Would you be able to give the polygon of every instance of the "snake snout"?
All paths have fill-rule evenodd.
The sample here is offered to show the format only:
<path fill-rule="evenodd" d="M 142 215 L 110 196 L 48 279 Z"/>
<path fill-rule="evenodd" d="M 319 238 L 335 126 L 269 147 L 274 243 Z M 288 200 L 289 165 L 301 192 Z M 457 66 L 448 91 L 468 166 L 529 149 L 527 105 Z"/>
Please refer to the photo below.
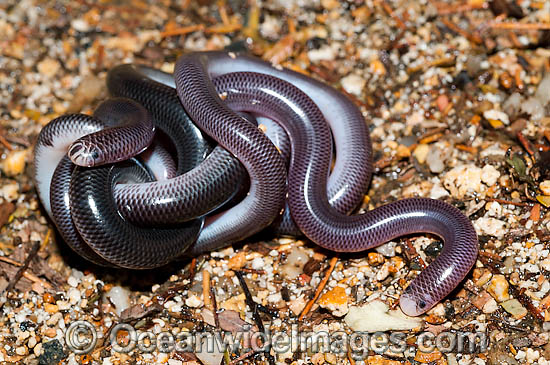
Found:
<path fill-rule="evenodd" d="M 73 163 L 79 166 L 88 167 L 92 167 L 98 165 L 100 155 L 97 149 L 87 145 L 81 141 L 77 141 L 71 145 L 68 154 L 69 157 Z"/>
<path fill-rule="evenodd" d="M 405 290 L 401 295 L 399 301 L 401 309 L 406 315 L 411 316 L 418 316 L 424 313 L 432 307 L 434 303 L 433 300 L 420 292 L 412 290 Z"/>

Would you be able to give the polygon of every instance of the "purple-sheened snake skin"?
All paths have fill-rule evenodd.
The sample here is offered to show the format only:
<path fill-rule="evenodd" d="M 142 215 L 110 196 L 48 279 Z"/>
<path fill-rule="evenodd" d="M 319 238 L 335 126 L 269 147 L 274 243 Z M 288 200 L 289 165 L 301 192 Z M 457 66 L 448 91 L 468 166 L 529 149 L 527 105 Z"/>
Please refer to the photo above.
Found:
<path fill-rule="evenodd" d="M 156 125 L 174 141 L 178 163 L 178 176 L 171 179 L 137 184 L 119 184 L 114 187 L 115 200 L 120 211 L 124 217 L 134 223 L 157 226 L 185 222 L 213 211 L 233 197 L 247 181 L 247 173 L 243 166 L 231 154 L 221 147 L 216 147 L 207 155 L 207 146 L 201 134 L 182 107 L 174 88 L 160 82 L 165 78 L 172 80 L 171 75 L 147 67 L 130 65 L 119 65 L 108 72 L 107 85 L 111 94 L 127 97 L 137 101 L 149 110 L 153 116 Z"/>
<path fill-rule="evenodd" d="M 265 82 L 260 88 L 276 96 L 293 101 L 297 113 L 305 112 L 307 124 L 285 123 L 284 127 L 291 139 L 292 153 L 288 179 L 288 200 L 292 216 L 305 235 L 318 245 L 331 250 L 343 252 L 354 252 L 366 250 L 403 235 L 414 233 L 429 232 L 440 236 L 444 241 L 444 247 L 439 257 L 415 278 L 400 297 L 400 307 L 407 315 L 418 315 L 428 310 L 452 291 L 464 278 L 475 262 L 478 250 L 477 236 L 471 223 L 459 210 L 448 204 L 437 200 L 421 198 L 406 199 L 385 205 L 361 215 L 348 216 L 331 207 L 327 198 L 326 187 L 330 162 L 330 153 L 327 147 L 331 145 L 330 133 L 322 114 L 308 96 L 297 88 L 280 82 L 277 78 L 265 76 Z M 263 189 L 279 196 L 284 193 L 284 188 L 280 181 L 272 181 L 273 171 L 279 171 L 283 162 L 279 156 L 273 156 L 271 143 L 256 128 L 246 128 L 241 119 L 220 100 L 210 79 L 218 74 L 219 53 L 204 53 L 183 54 L 177 62 L 175 72 L 177 91 L 183 106 L 200 128 L 229 150 L 245 165 L 251 176 L 251 193 L 247 198 L 254 196 L 258 185 Z M 254 96 L 258 89 L 244 74 L 239 76 L 243 88 L 251 88 L 243 100 L 250 101 L 249 96 Z M 261 212 L 257 224 L 261 225 L 273 219 L 273 210 Z M 257 175 L 263 170 L 269 170 L 270 175 Z M 248 70 L 257 71 L 250 64 Z M 267 105 L 271 112 L 274 106 Z"/>
<path fill-rule="evenodd" d="M 199 127 L 239 159 L 248 171 L 250 179 L 249 193 L 242 202 L 222 213 L 216 215 L 214 219 L 208 220 L 192 250 L 203 251 L 229 244 L 246 238 L 268 226 L 279 214 L 284 204 L 286 193 L 286 171 L 285 164 L 278 150 L 258 128 L 229 108 L 218 96 L 207 69 L 205 59 L 183 56 L 178 61 L 175 76 L 178 95 L 188 114 Z M 246 212 L 255 219 L 243 219 L 242 212 Z M 247 159 L 241 158 L 248 155 Z"/>
<path fill-rule="evenodd" d="M 129 121 L 129 125 L 120 125 L 99 131 L 82 137 L 70 145 L 68 155 L 72 162 L 77 165 L 89 167 L 101 165 L 108 163 L 123 161 L 135 156 L 135 152 L 141 153 L 149 146 L 154 136 L 155 128 L 151 116 L 148 111 L 132 100 L 119 98 L 113 98 L 102 103 L 100 113 L 107 115 L 112 111 L 123 115 L 127 113 L 134 114 L 137 112 L 142 114 Z M 125 143 L 111 143 L 117 140 L 125 141 Z M 135 108 L 137 104 L 140 108 Z"/>
<path fill-rule="evenodd" d="M 164 265 L 183 252 L 195 240 L 202 226 L 202 220 L 195 220 L 175 228 L 147 229 L 132 225 L 119 215 L 113 201 L 112 188 L 120 177 L 130 177 L 131 182 L 142 182 L 148 180 L 148 176 L 137 167 L 129 167 L 122 169 L 118 167 L 97 167 L 93 169 L 76 169 L 66 155 L 58 164 L 51 180 L 50 199 L 41 198 L 42 201 L 51 201 L 52 218 L 65 242 L 76 252 L 88 260 L 102 266 L 122 267 L 136 269 L 152 268 Z M 45 163 L 50 143 L 68 135 L 75 139 L 95 131 L 109 130 L 104 127 L 114 128 L 123 123 L 130 131 L 133 125 L 139 125 L 143 115 L 148 113 L 143 107 L 131 100 L 118 98 L 105 101 L 96 110 L 93 117 L 82 115 L 68 115 L 53 120 L 40 134 L 37 145 L 38 154 L 35 154 L 35 167 Z M 165 156 L 166 152 L 158 149 L 147 158 L 165 160 L 170 156 Z M 137 154 L 140 150 L 129 148 L 130 154 Z M 174 168 L 174 161 L 166 161 Z"/>
<path fill-rule="evenodd" d="M 236 61 L 223 52 L 211 52 L 212 56 L 217 58 L 216 66 L 220 74 L 231 72 L 233 67 L 238 71 L 247 71 L 252 67 L 259 73 L 272 74 L 293 83 L 306 90 L 319 106 L 328 120 L 335 138 L 336 156 L 334 167 L 327 182 L 329 202 L 342 213 L 350 213 L 362 200 L 367 190 L 372 170 L 370 137 L 363 116 L 350 100 L 337 91 L 318 81 L 288 70 L 277 70 L 267 63 L 252 57 L 240 56 Z M 195 187 L 215 186 L 214 192 L 218 194 L 235 186 L 233 175 L 240 174 L 241 165 L 232 157 L 231 164 L 226 160 L 228 156 L 223 156 L 223 164 L 218 160 L 216 148 L 209 159 L 194 171 L 195 175 L 188 180 L 184 177 L 166 182 L 153 182 L 146 184 L 120 185 L 115 187 L 116 200 L 125 217 L 132 221 L 147 224 L 177 223 L 196 217 L 198 213 L 206 214 L 213 203 L 207 204 L 199 199 L 209 198 L 213 193 L 207 188 L 197 191 Z M 143 66 L 121 65 L 109 71 L 107 84 L 112 94 L 131 98 L 143 103 L 155 116 L 155 111 L 162 103 L 162 108 L 156 113 L 165 113 L 165 120 L 174 119 L 171 115 L 181 113 L 175 110 L 172 98 L 176 97 L 174 80 L 172 75 Z M 266 134 L 278 147 L 285 161 L 289 160 L 290 146 L 285 132 L 268 118 L 260 116 L 260 121 L 266 124 L 267 128 Z M 302 234 L 292 220 L 287 207 L 275 226 L 275 233 L 286 235 L 297 235 Z M 244 209 L 236 212 L 245 219 L 255 219 Z M 216 179 L 209 175 L 217 172 Z M 212 80 L 217 86 L 217 77 Z M 215 203 L 221 200 L 210 199 Z M 130 207 L 129 211 L 123 207 Z M 217 65 L 229 65 L 223 67 Z"/>
<path fill-rule="evenodd" d="M 324 84 L 295 72 L 276 68 L 255 58 L 218 52 L 202 52 L 184 55 L 178 60 L 174 75 L 177 93 L 186 111 L 197 125 L 243 163 L 250 176 L 250 191 L 244 200 L 228 210 L 209 218 L 197 241 L 186 254 L 193 255 L 241 240 L 259 231 L 279 217 L 286 200 L 294 222 L 309 239 L 326 249 L 342 252 L 357 252 L 371 248 L 403 235 L 427 232 L 440 236 L 445 243 L 441 254 L 409 284 L 400 297 L 401 308 L 407 315 L 418 315 L 425 312 L 451 292 L 467 274 L 475 262 L 478 249 L 477 237 L 471 222 L 458 209 L 441 201 L 423 198 L 405 199 L 385 205 L 361 215 L 347 216 L 362 198 L 369 182 L 372 169 L 372 154 L 368 130 L 358 109 L 343 95 Z M 154 236 L 148 229 L 126 231 L 127 223 L 117 214 L 115 201 L 110 193 L 117 179 L 144 176 L 134 167 L 107 167 L 91 169 L 78 168 L 71 181 L 71 208 L 86 240 L 94 250 L 80 254 L 99 264 L 104 259 L 119 266 L 134 268 L 154 267 L 169 261 L 181 253 L 189 241 L 181 243 L 173 232 L 163 237 L 169 242 L 170 250 L 155 245 Z M 290 165 L 287 178 L 284 159 L 276 148 L 256 126 L 238 115 L 236 111 L 254 113 L 273 120 L 284 127 L 291 146 Z M 114 232 L 137 241 L 139 250 L 125 243 L 121 249 L 108 240 Z M 43 170 L 37 169 L 37 186 L 39 194 L 48 180 Z M 335 166 L 329 177 L 332 148 L 331 130 L 335 141 L 337 153 Z M 84 163 L 90 166 L 91 144 L 86 144 Z M 67 177 L 68 161 L 66 157 L 58 167 Z M 295 229 L 287 211 L 285 229 Z M 148 222 L 151 214 L 138 213 L 138 219 Z M 206 173 L 203 165 L 195 170 L 199 175 Z M 95 210 L 94 200 L 102 208 L 99 215 Z M 144 208 L 134 196 L 134 206 Z M 171 171 L 164 173 L 168 179 L 175 174 Z M 224 101 L 219 98 L 218 93 L 225 93 Z M 219 165 L 213 164 L 208 168 L 219 169 Z M 39 156 L 41 151 L 38 147 L 34 155 Z M 100 253 L 99 259 L 93 256 L 96 251 Z M 90 128 L 89 133 L 97 132 L 94 127 Z M 132 147 L 140 144 L 132 140 Z M 99 220 L 105 225 L 97 227 Z"/>
<path fill-rule="evenodd" d="M 71 215 L 79 233 L 87 244 L 98 254 L 107 261 L 117 266 L 132 269 L 143 269 L 159 267 L 172 261 L 183 253 L 196 239 L 202 227 L 203 219 L 196 219 L 174 227 L 145 228 L 139 225 L 132 225 L 119 214 L 112 192 L 114 185 L 120 181 L 139 182 L 146 181 L 148 175 L 139 166 L 126 162 L 119 164 L 101 166 L 92 168 L 76 167 L 71 177 L 69 194 L 71 203 Z"/>

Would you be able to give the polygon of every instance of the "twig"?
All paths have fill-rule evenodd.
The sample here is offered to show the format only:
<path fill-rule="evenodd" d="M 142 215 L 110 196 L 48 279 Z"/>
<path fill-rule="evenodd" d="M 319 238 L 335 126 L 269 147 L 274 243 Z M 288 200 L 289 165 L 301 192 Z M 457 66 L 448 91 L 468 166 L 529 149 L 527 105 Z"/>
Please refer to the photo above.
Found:
<path fill-rule="evenodd" d="M 249 357 L 255 353 L 256 351 L 254 350 L 252 350 L 248 352 L 242 355 L 241 355 L 230 362 L 229 365 L 233 365 L 236 364 L 241 361 Z"/>
<path fill-rule="evenodd" d="M 261 332 L 264 332 L 264 327 L 258 312 L 257 303 L 253 299 L 251 294 L 246 283 L 242 271 L 234 271 L 237 277 L 245 295 L 246 303 L 250 308 L 253 314 L 253 318 L 255 321 L 258 328 Z"/>
<path fill-rule="evenodd" d="M 468 146 L 463 144 L 458 144 L 454 146 L 459 150 L 474 154 L 477 154 L 477 148 L 472 146 Z"/>
<path fill-rule="evenodd" d="M 193 32 L 203 30 L 205 25 L 201 24 L 196 24 L 198 25 L 192 25 L 184 27 L 174 29 L 166 30 L 160 33 L 161 38 L 176 36 L 185 35 Z"/>
<path fill-rule="evenodd" d="M 218 311 L 217 302 L 215 294 L 214 288 L 211 284 L 210 286 L 210 293 L 212 308 L 213 315 L 216 328 L 220 328 L 219 323 Z"/>
<path fill-rule="evenodd" d="M 38 240 L 33 245 L 27 257 L 24 262 L 14 276 L 10 281 L 5 289 L 6 293 L 12 290 L 29 266 L 31 262 L 37 254 L 40 248 L 41 244 Z M 49 230 L 45 240 L 49 239 Z"/>
<path fill-rule="evenodd" d="M 41 279 L 35 275 L 31 273 L 25 271 L 22 276 L 35 283 L 39 283 L 46 288 L 47 288 L 49 289 L 53 287 L 47 282 Z M 23 264 L 14 260 L 10 259 L 6 257 L 0 256 L 0 261 L 7 263 L 11 265 L 19 267 L 23 266 Z"/>
<path fill-rule="evenodd" d="M 229 25 L 230 23 L 229 17 L 227 13 L 226 4 L 227 3 L 223 0 L 219 0 L 217 3 L 218 11 L 223 24 L 225 25 Z"/>
<path fill-rule="evenodd" d="M 531 204 L 533 203 L 519 202 L 515 202 L 502 199 L 492 198 L 487 198 L 484 200 L 495 202 L 502 204 L 506 204 L 524 207 L 533 205 Z"/>
<path fill-rule="evenodd" d="M 324 289 L 335 267 L 338 260 L 338 257 L 334 257 L 330 260 L 329 267 L 325 273 L 325 275 L 316 290 L 314 296 L 306 305 L 297 320 L 302 321 L 305 316 L 309 313 L 314 304 L 317 300 Z"/>
<path fill-rule="evenodd" d="M 14 149 L 13 147 L 5 137 L 1 134 L 0 135 L 0 142 L 4 147 L 10 151 L 13 151 Z"/>
<path fill-rule="evenodd" d="M 517 89 L 520 90 L 524 90 L 525 86 L 523 80 L 521 76 L 521 69 L 519 68 L 517 68 L 514 75 L 515 80 Z"/>
<path fill-rule="evenodd" d="M 518 132 L 517 135 L 517 137 L 519 141 L 526 151 L 532 156 L 535 154 L 535 151 L 530 141 L 520 132 Z"/>
<path fill-rule="evenodd" d="M 50 238 L 52 234 L 52 230 L 53 229 L 49 228 L 43 241 L 40 245 L 40 249 L 38 250 L 43 250 L 48 244 L 50 242 Z"/>
<path fill-rule="evenodd" d="M 528 23 L 506 22 L 488 22 L 487 26 L 494 29 L 498 29 L 521 30 L 550 30 L 550 24 L 542 23 Z"/>
<path fill-rule="evenodd" d="M 396 21 L 397 25 L 400 29 L 405 30 L 407 27 L 400 17 L 396 14 L 389 4 L 386 1 L 382 0 L 380 3 L 381 5 L 388 15 Z"/>
<path fill-rule="evenodd" d="M 251 294 L 246 283 L 242 271 L 235 271 L 235 274 L 237 277 L 245 295 L 246 303 L 252 311 L 252 316 L 257 327 L 260 332 L 265 333 L 265 328 L 259 314 L 258 306 L 256 302 L 254 302 Z M 269 364 L 275 364 L 274 358 L 270 353 L 270 346 L 265 346 L 264 353 L 268 360 Z"/>
<path fill-rule="evenodd" d="M 481 44 L 482 42 L 481 37 L 477 34 L 472 34 L 463 29 L 459 27 L 448 19 L 443 18 L 441 20 L 443 24 L 456 33 L 466 38 L 472 42 L 477 44 Z"/>
<path fill-rule="evenodd" d="M 266 274 L 265 270 L 259 270 L 248 268 L 242 268 L 239 270 L 243 272 L 255 274 L 262 275 Z"/>
<path fill-rule="evenodd" d="M 191 287 L 194 279 L 197 265 L 197 259 L 195 258 L 193 258 L 190 264 L 190 268 L 189 270 L 187 279 L 189 280 L 187 287 Z"/>
<path fill-rule="evenodd" d="M 210 274 L 207 270 L 203 270 L 203 278 L 202 282 L 203 292 L 203 296 L 204 306 L 211 309 L 212 302 L 210 292 L 211 294 L 210 281 Z"/>
<path fill-rule="evenodd" d="M 452 14 L 468 12 L 474 10 L 484 9 L 487 8 L 487 3 L 483 3 L 481 4 L 464 4 L 457 6 L 446 6 L 438 8 L 438 15 L 448 15 Z"/>
<path fill-rule="evenodd" d="M 12 265 L 19 267 L 20 267 L 24 264 L 21 263 L 6 257 L 2 256 L 0 256 L 0 261 L 5 262 Z"/>

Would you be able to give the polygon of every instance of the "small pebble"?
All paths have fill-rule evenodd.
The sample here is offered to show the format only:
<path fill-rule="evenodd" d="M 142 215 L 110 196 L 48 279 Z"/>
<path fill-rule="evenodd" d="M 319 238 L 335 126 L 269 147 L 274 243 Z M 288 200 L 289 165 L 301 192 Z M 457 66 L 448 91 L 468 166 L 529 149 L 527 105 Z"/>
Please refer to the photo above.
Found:
<path fill-rule="evenodd" d="M 263 269 L 265 264 L 264 259 L 260 257 L 257 257 L 253 259 L 251 265 L 253 270 L 259 270 Z"/>
<path fill-rule="evenodd" d="M 2 170 L 6 175 L 11 177 L 16 176 L 20 174 L 24 171 L 26 163 L 26 159 L 28 154 L 28 150 L 15 150 L 7 153 L 6 157 L 2 164 Z"/>
<path fill-rule="evenodd" d="M 507 114 L 501 111 L 493 109 L 483 112 L 483 114 L 484 118 L 488 120 L 496 120 L 500 121 L 505 124 L 509 124 L 510 122 L 509 118 Z"/>
<path fill-rule="evenodd" d="M 520 319 L 526 316 L 527 314 L 527 309 L 521 305 L 521 303 L 516 299 L 511 299 L 501 303 L 502 307 L 516 319 Z"/>
<path fill-rule="evenodd" d="M 439 110 L 442 112 L 448 107 L 449 103 L 448 96 L 443 94 L 438 96 L 436 102 L 437 105 Z"/>
<path fill-rule="evenodd" d="M 341 82 L 342 86 L 346 92 L 357 95 L 357 96 L 361 95 L 363 88 L 365 87 L 366 81 L 364 78 L 358 75 L 354 74 L 350 74 L 345 77 L 341 79 Z"/>
<path fill-rule="evenodd" d="M 335 59 L 337 53 L 335 48 L 327 45 L 318 49 L 314 49 L 307 52 L 308 57 L 311 62 L 316 63 L 320 61 L 330 61 Z"/>
<path fill-rule="evenodd" d="M 115 310 L 118 316 L 126 309 L 130 306 L 130 302 L 129 297 L 130 293 L 128 289 L 118 286 L 114 286 L 104 295 L 112 302 L 115 307 Z"/>
<path fill-rule="evenodd" d="M 499 238 L 503 237 L 506 232 L 505 228 L 506 226 L 506 222 L 495 218 L 489 217 L 481 217 L 473 222 L 474 226 L 479 234 L 494 236 Z"/>
<path fill-rule="evenodd" d="M 303 296 L 301 296 L 296 299 L 289 302 L 289 309 L 297 316 L 302 312 L 306 305 L 306 302 Z"/>
<path fill-rule="evenodd" d="M 544 181 L 540 183 L 539 187 L 541 191 L 544 195 L 550 196 L 550 180 L 544 180 Z"/>
<path fill-rule="evenodd" d="M 51 314 L 57 313 L 58 312 L 58 308 L 57 305 L 48 303 L 45 303 L 44 306 L 45 311 Z"/>
<path fill-rule="evenodd" d="M 3 186 L 0 189 L 0 196 L 5 199 L 9 201 L 13 201 L 17 199 L 19 196 L 19 184 L 15 182 L 11 183 L 7 183 Z"/>
<path fill-rule="evenodd" d="M 236 270 L 234 269 L 239 269 L 245 266 L 246 262 L 246 254 L 244 251 L 240 251 L 230 258 L 228 262 L 228 267 L 231 269 Z"/>
<path fill-rule="evenodd" d="M 413 153 L 413 156 L 417 159 L 420 164 L 422 164 L 425 162 L 430 149 L 428 145 L 426 144 L 419 144 L 415 149 Z"/>
<path fill-rule="evenodd" d="M 331 311 L 334 316 L 340 317 L 344 315 L 348 312 L 348 303 L 349 299 L 344 288 L 339 286 L 337 286 L 332 289 L 326 292 L 320 297 L 318 301 L 320 306 L 327 309 Z"/>
<path fill-rule="evenodd" d="M 443 152 L 437 147 L 434 145 L 430 147 L 430 148 L 428 153 L 426 157 L 426 162 L 429 168 L 432 173 L 437 174 L 441 173 L 445 168 Z"/>
<path fill-rule="evenodd" d="M 391 257 L 395 256 L 395 249 L 397 245 L 397 243 L 393 241 L 391 241 L 379 246 L 374 249 L 379 253 L 387 257 Z M 370 255 L 369 258 L 370 260 Z"/>
<path fill-rule="evenodd" d="M 37 67 L 39 72 L 43 75 L 49 78 L 54 77 L 52 76 L 56 75 L 60 68 L 60 64 L 57 60 L 50 58 L 45 58 L 45 59 L 38 63 Z"/>
<path fill-rule="evenodd" d="M 335 354 L 329 353 L 325 353 L 324 358 L 325 356 L 325 361 L 330 364 L 336 364 L 337 362 L 337 358 Z"/>
<path fill-rule="evenodd" d="M 79 290 L 73 287 L 74 288 L 70 288 L 68 292 L 69 302 L 73 305 L 77 304 L 80 300 L 81 298 L 81 294 Z"/>
<path fill-rule="evenodd" d="M 79 285 L 80 281 L 80 280 L 73 276 L 69 276 L 68 280 L 67 281 L 69 285 L 75 288 Z"/>
<path fill-rule="evenodd" d="M 497 181 L 500 176 L 500 172 L 493 166 L 488 164 L 482 168 L 481 174 L 481 178 L 482 182 L 489 186 L 495 185 Z"/>
<path fill-rule="evenodd" d="M 544 117 L 544 108 L 539 100 L 540 99 L 534 98 L 536 97 L 532 97 L 524 101 L 521 105 L 521 111 L 530 115 L 533 120 L 538 120 Z"/>
<path fill-rule="evenodd" d="M 195 295 L 191 295 L 190 297 L 185 300 L 185 304 L 189 307 L 194 308 L 198 308 L 202 306 L 203 304 L 202 300 L 197 296 Z"/>
<path fill-rule="evenodd" d="M 419 318 L 405 316 L 400 310 L 389 310 L 388 305 L 378 300 L 374 300 L 360 307 L 352 306 L 349 308 L 349 312 L 344 319 L 347 325 L 355 331 L 363 331 L 371 333 L 379 331 L 400 330 L 407 330 L 419 327 L 423 320 Z"/>
<path fill-rule="evenodd" d="M 482 312 L 488 314 L 495 312 L 498 308 L 498 303 L 492 297 L 483 307 Z"/>
<path fill-rule="evenodd" d="M 505 275 L 494 275 L 490 282 L 489 286 L 487 289 L 488 293 L 499 302 L 502 302 L 509 299 L 509 295 L 508 290 L 509 286 L 508 282 L 504 276 Z"/>
<path fill-rule="evenodd" d="M 90 26 L 84 19 L 79 18 L 77 19 L 73 19 L 71 22 L 71 27 L 76 30 L 80 32 L 86 32 L 90 31 L 91 27 Z"/>
<path fill-rule="evenodd" d="M 481 192 L 483 187 L 481 181 L 482 169 L 472 164 L 467 165 L 456 166 L 445 174 L 442 180 L 444 186 L 450 192 L 452 196 L 458 199 L 462 199 L 466 196 Z"/>
<path fill-rule="evenodd" d="M 547 74 L 540 82 L 535 93 L 535 96 L 544 108 L 550 101 L 550 74 Z"/>

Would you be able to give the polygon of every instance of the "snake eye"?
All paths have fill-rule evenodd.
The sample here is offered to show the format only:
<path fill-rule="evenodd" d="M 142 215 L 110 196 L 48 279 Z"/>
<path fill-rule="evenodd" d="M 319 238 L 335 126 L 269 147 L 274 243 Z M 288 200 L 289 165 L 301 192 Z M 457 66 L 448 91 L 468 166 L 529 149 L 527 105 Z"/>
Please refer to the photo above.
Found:
<path fill-rule="evenodd" d="M 91 154 L 91 158 L 92 156 L 93 160 L 97 160 L 99 156 L 99 152 L 96 150 L 94 150 Z"/>
<path fill-rule="evenodd" d="M 418 307 L 421 309 L 424 309 L 426 306 L 426 302 L 422 300 L 421 299 L 418 303 Z"/>

